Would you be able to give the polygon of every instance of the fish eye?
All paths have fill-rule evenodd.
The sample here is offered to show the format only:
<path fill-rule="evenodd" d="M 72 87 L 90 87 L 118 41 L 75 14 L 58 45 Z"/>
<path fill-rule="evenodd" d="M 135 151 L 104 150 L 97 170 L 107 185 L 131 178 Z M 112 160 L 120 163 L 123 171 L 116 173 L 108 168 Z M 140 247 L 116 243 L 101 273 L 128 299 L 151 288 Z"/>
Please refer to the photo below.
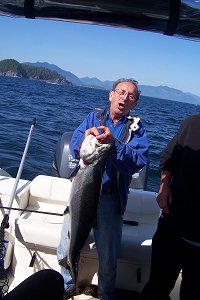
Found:
<path fill-rule="evenodd" d="M 102 152 L 103 148 L 103 146 L 101 146 L 98 148 L 98 152 Z"/>

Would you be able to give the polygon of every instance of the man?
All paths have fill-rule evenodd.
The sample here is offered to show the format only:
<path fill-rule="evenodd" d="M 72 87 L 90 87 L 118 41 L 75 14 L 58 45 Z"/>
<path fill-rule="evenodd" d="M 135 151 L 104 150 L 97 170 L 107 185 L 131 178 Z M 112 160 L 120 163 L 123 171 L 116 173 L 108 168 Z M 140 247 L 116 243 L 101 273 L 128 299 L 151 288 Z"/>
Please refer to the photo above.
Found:
<path fill-rule="evenodd" d="M 180 300 L 200 299 L 199 279 L 200 261 L 200 181 L 199 173 L 200 169 L 200 115 L 193 115 L 185 120 L 175 136 L 169 143 L 162 153 L 160 162 L 161 182 L 157 200 L 158 204 L 162 210 L 162 214 L 158 222 L 157 230 L 152 241 L 152 256 L 150 278 L 142 293 L 142 299 L 155 300 L 161 300 L 170 299 L 170 294 L 173 288 L 181 270 L 182 270 L 182 277 L 180 291 Z"/>
<path fill-rule="evenodd" d="M 115 82 L 109 94 L 110 106 L 103 110 L 99 109 L 89 114 L 79 127 L 75 130 L 70 143 L 70 151 L 74 158 L 79 158 L 79 150 L 84 138 L 90 134 L 94 135 L 101 143 L 113 143 L 112 151 L 107 161 L 106 168 L 103 177 L 103 181 L 102 192 L 97 211 L 97 228 L 93 229 L 94 236 L 99 260 L 98 283 L 98 295 L 100 300 L 111 300 L 115 299 L 115 283 L 116 277 L 117 259 L 120 250 L 123 220 L 123 216 L 126 206 L 129 187 L 133 174 L 147 164 L 148 158 L 148 142 L 146 134 L 139 117 L 134 117 L 130 115 L 130 110 L 136 107 L 140 92 L 136 81 L 131 79 L 122 79 Z M 61 240 L 58 250 L 58 261 L 67 256 L 67 226 L 68 222 L 66 217 L 63 226 Z M 66 297 L 74 293 L 74 286 L 67 270 L 62 267 L 62 272 L 65 282 Z"/>

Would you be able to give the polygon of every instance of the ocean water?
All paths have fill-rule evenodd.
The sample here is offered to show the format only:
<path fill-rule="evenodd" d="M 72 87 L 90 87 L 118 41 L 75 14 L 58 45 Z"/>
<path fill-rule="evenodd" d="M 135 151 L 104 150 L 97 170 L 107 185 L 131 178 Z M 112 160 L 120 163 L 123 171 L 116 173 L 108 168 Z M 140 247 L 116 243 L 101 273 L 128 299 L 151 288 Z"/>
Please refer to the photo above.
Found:
<path fill-rule="evenodd" d="M 0 114 L 0 167 L 7 171 L 11 176 L 16 177 L 32 122 L 33 118 L 36 117 L 36 125 L 33 130 L 32 135 L 21 178 L 31 180 L 39 174 L 48 175 L 52 175 L 52 163 L 57 141 L 65 131 L 73 131 L 90 111 L 97 107 L 105 107 L 108 103 L 108 91 L 88 88 L 63 85 L 50 84 L 43 82 L 16 78 L 0 77 L 0 101 L 1 105 Z M 135 115 L 139 115 L 146 130 L 148 135 L 150 146 L 150 162 L 147 189 L 153 191 L 157 191 L 159 186 L 159 155 L 170 139 L 174 135 L 184 118 L 190 115 L 200 113 L 200 105 L 196 105 L 155 98 L 141 96 L 141 99 L 134 111 Z"/>

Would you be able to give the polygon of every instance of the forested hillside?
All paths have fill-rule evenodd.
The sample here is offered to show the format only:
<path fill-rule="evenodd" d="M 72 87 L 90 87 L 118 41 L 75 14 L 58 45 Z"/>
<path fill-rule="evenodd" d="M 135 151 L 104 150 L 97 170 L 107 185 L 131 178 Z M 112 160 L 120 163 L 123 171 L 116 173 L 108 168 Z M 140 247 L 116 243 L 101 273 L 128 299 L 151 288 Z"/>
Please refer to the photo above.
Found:
<path fill-rule="evenodd" d="M 44 67 L 36 67 L 24 64 L 22 64 L 17 61 L 13 59 L 7 59 L 0 61 L 0 75 L 2 76 L 6 76 L 21 77 L 30 79 L 35 80 L 41 80 L 58 83 L 64 83 L 71 84 L 66 78 L 56 72 Z"/>

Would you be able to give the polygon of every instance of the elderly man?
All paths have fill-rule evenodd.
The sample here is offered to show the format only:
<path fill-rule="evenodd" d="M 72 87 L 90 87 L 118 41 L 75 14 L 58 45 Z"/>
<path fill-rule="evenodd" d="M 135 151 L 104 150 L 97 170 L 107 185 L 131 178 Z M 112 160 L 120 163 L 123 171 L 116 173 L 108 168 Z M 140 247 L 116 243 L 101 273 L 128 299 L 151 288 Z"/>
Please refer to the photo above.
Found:
<path fill-rule="evenodd" d="M 135 117 L 129 112 L 135 108 L 139 99 L 140 92 L 136 81 L 132 79 L 120 79 L 114 83 L 112 89 L 109 94 L 110 105 L 104 109 L 99 109 L 89 114 L 78 128 L 74 132 L 71 140 L 70 147 L 71 154 L 75 158 L 79 158 L 79 150 L 84 138 L 90 134 L 94 135 L 101 143 L 113 143 L 112 150 L 107 161 L 103 177 L 103 183 L 101 196 L 97 211 L 97 228 L 93 228 L 94 236 L 99 260 L 98 283 L 98 297 L 102 300 L 115 300 L 115 287 L 117 263 L 117 259 L 120 251 L 123 220 L 123 215 L 126 208 L 129 187 L 133 174 L 146 165 L 148 161 L 148 142 L 145 130 L 141 122 L 139 117 Z M 58 249 L 58 260 L 62 260 L 67 254 L 67 215 L 63 225 L 61 240 Z M 65 283 L 65 298 L 69 297 L 74 294 L 74 286 L 68 271 L 62 266 L 62 272 Z"/>

